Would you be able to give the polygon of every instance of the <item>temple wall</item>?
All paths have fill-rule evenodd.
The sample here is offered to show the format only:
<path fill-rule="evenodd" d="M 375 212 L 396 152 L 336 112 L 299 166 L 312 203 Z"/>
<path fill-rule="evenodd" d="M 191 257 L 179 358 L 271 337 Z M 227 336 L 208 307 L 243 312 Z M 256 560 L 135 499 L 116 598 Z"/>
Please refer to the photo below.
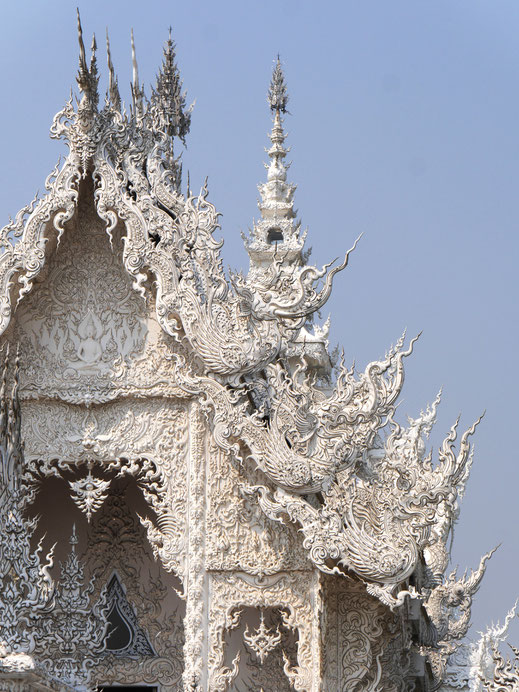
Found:
<path fill-rule="evenodd" d="M 176 355 L 192 367 L 199 366 L 187 347 L 164 333 L 158 324 L 150 290 L 145 297 L 135 290 L 123 266 L 121 228 L 115 228 L 111 242 L 94 210 L 90 194 L 83 194 L 76 216 L 72 218 L 33 288 L 18 306 L 6 338 L 20 356 L 20 391 L 26 471 L 41 489 L 33 509 L 43 517 L 36 538 L 47 531 L 46 546 L 57 540 L 56 577 L 67 554 L 73 524 L 77 524 L 78 552 L 85 566 L 85 582 L 94 577 L 93 603 L 108 589 L 113 603 L 128 615 L 135 642 L 122 650 L 100 654 L 92 678 L 101 684 L 158 684 L 161 690 L 307 691 L 366 690 L 378 683 L 379 665 L 397 626 L 389 612 L 357 583 L 341 578 L 326 578 L 309 562 L 301 533 L 293 524 L 271 521 L 244 489 L 252 485 L 273 486 L 246 456 L 239 460 L 217 447 L 206 406 L 178 385 Z M 386 678 L 384 691 L 397 692 L 399 683 Z"/>

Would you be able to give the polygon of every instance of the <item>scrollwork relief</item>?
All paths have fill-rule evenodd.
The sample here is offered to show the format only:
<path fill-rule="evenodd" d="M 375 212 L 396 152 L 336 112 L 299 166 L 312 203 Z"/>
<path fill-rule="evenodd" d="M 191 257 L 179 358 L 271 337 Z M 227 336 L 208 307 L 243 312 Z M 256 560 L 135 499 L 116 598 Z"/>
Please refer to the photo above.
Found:
<path fill-rule="evenodd" d="M 65 475 L 70 484 L 74 499 L 85 512 L 98 508 L 108 489 L 109 479 L 127 475 L 135 477 L 157 519 L 155 523 L 143 517 L 150 542 L 166 569 L 182 577 L 185 569 L 185 548 L 186 520 L 185 492 L 187 487 L 186 468 L 189 430 L 186 407 L 175 401 L 151 399 L 145 400 L 124 400 L 86 409 L 61 402 L 46 402 L 43 407 L 39 402 L 30 401 L 24 402 L 23 433 L 26 444 L 25 474 L 33 481 L 48 475 Z M 86 498 L 85 481 L 89 473 L 97 474 L 98 482 Z"/>
<path fill-rule="evenodd" d="M 260 617 L 260 624 L 255 630 L 249 631 L 248 624 L 242 638 L 248 647 L 256 656 L 263 665 L 269 655 L 278 645 L 281 641 L 281 634 L 278 626 L 275 631 L 266 627 L 264 614 L 261 610 Z"/>
<path fill-rule="evenodd" d="M 74 528 L 70 541 L 71 549 L 65 562 L 61 564 L 61 572 L 53 590 L 51 604 L 40 613 L 37 626 L 38 636 L 36 654 L 52 676 L 76 689 L 87 689 L 90 684 L 92 671 L 104 647 L 104 641 L 107 629 L 106 612 L 107 603 L 103 593 L 96 603 L 92 598 L 94 587 L 93 581 L 85 584 L 84 567 L 76 553 L 77 537 Z"/>
<path fill-rule="evenodd" d="M 404 380 L 404 361 L 414 348 L 402 337 L 388 353 L 359 372 L 340 363 L 333 381 L 327 343 L 329 323 L 311 333 L 311 321 L 330 296 L 334 278 L 347 264 L 356 242 L 341 262 L 312 267 L 294 208 L 295 186 L 288 182 L 283 118 L 288 98 L 281 62 L 277 60 L 268 99 L 273 115 L 267 179 L 260 187 L 260 219 L 246 244 L 251 262 L 248 274 L 227 274 L 223 268 L 217 211 L 204 184 L 198 194 L 182 189 L 182 170 L 176 146 L 184 142 L 191 123 L 170 37 L 155 87 L 149 100 L 140 81 L 133 37 L 132 110 L 124 111 L 108 46 L 109 85 L 105 103 L 100 105 L 95 39 L 88 64 L 78 16 L 80 100 L 70 99 L 52 122 L 51 136 L 65 140 L 70 153 L 46 181 L 46 195 L 27 206 L 0 233 L 0 335 L 20 350 L 11 403 L 6 404 L 7 369 L 3 374 L 0 402 L 0 511 L 1 643 L 8 654 L 29 655 L 36 645 L 25 611 L 74 614 L 65 589 L 51 585 L 51 554 L 44 563 L 28 543 L 35 526 L 22 515 L 40 480 L 55 474 L 67 480 L 72 498 L 90 522 L 90 542 L 85 555 L 93 586 L 85 585 L 75 551 L 63 568 L 77 595 L 77 613 L 88 619 L 86 594 L 96 597 L 99 613 L 106 597 L 139 641 L 137 646 L 103 651 L 92 665 L 97 683 L 160 684 L 162 689 L 221 692 L 236 684 L 252 689 L 263 676 L 240 677 L 240 666 L 276 659 L 277 667 L 267 685 L 317 692 L 325 678 L 330 689 L 387 692 L 439 683 L 468 625 L 472 598 L 482 578 L 488 554 L 471 576 L 445 578 L 451 534 L 472 461 L 470 441 L 477 422 L 463 434 L 456 451 L 457 423 L 450 429 L 434 465 L 424 445 L 434 422 L 440 397 L 405 428 L 393 419 Z M 120 484 L 131 476 L 151 510 L 136 518 L 124 500 Z M 254 631 L 239 623 L 242 608 L 276 610 L 280 621 L 262 621 Z M 226 656 L 226 638 L 243 626 L 247 655 Z M 65 661 L 61 677 L 85 684 L 86 672 Z M 80 632 L 76 622 L 71 648 L 88 634 L 98 644 L 98 623 Z M 517 672 L 498 659 L 494 683 Z M 281 653 L 281 633 L 288 634 L 296 655 Z M 55 666 L 61 662 L 55 637 L 49 644 Z M 20 424 L 18 377 L 24 417 Z M 423 670 L 412 668 L 417 653 Z M 323 645 L 329 670 L 323 672 Z"/>
<path fill-rule="evenodd" d="M 390 629 L 395 616 L 388 616 L 387 610 L 373 597 L 367 594 L 362 584 L 350 581 L 346 583 L 331 579 L 325 581 L 324 601 L 325 605 L 325 679 L 326 689 L 335 690 L 339 692 L 363 692 L 376 687 L 383 673 L 378 671 L 380 659 L 395 635 Z M 388 682 L 389 672 L 394 662 L 387 660 L 384 668 L 385 676 L 383 689 L 388 691 L 394 689 Z"/>
<path fill-rule="evenodd" d="M 186 556 L 186 577 L 185 581 L 186 613 L 184 624 L 186 635 L 184 650 L 184 684 L 187 689 L 202 690 L 206 687 L 207 675 L 207 636 L 203 625 L 206 614 L 207 583 L 208 579 L 204 566 L 205 546 L 205 510 L 207 433 L 200 407 L 194 404 L 190 411 L 190 451 L 188 471 L 188 520 L 190 528 Z"/>
<path fill-rule="evenodd" d="M 230 663 L 239 650 L 240 656 L 238 674 L 231 687 L 238 692 L 252 692 L 256 690 L 276 690 L 276 692 L 288 692 L 293 688 L 285 672 L 285 667 L 291 668 L 296 664 L 297 650 L 297 632 L 283 624 L 283 612 L 274 608 L 261 609 L 240 608 L 239 626 L 226 632 L 225 637 L 226 663 Z"/>
<path fill-rule="evenodd" d="M 210 439 L 208 461 L 208 484 L 209 488 L 206 525 L 206 568 L 213 570 L 237 570 L 260 575 L 272 574 L 289 569 L 309 569 L 310 565 L 302 549 L 300 537 L 292 526 L 277 526 L 269 520 L 254 501 L 242 492 L 242 486 L 251 476 L 260 480 L 260 471 L 253 469 L 247 469 L 247 473 L 232 459 L 216 446 L 214 440 Z"/>
<path fill-rule="evenodd" d="M 132 290 L 131 282 L 123 268 L 121 254 L 115 245 L 111 248 L 99 218 L 84 196 L 77 213 L 67 226 L 67 231 L 49 262 L 46 274 L 19 308 L 13 340 L 20 343 L 23 356 L 21 379 L 23 397 L 53 396 L 72 402 L 100 402 L 137 392 L 182 395 L 175 385 L 173 358 L 181 346 L 162 332 L 149 306 L 141 296 Z"/>
<path fill-rule="evenodd" d="M 103 480 L 92 475 L 92 470 L 90 465 L 86 476 L 76 481 L 69 481 L 72 498 L 75 503 L 86 515 L 89 522 L 94 513 L 101 507 L 107 496 L 107 491 L 110 485 L 110 481 Z"/>
<path fill-rule="evenodd" d="M 114 652 L 106 651 L 97 663 L 92 675 L 98 684 L 124 683 L 128 685 L 137 684 L 161 684 L 163 690 L 180 691 L 183 665 L 182 650 L 184 639 L 182 620 L 184 605 L 175 592 L 178 582 L 154 561 L 146 545 L 146 536 L 136 516 L 125 500 L 123 488 L 113 487 L 101 511 L 94 516 L 84 559 L 95 584 L 94 596 L 107 599 L 103 590 L 109 586 L 115 570 L 121 585 L 125 588 L 125 597 L 134 610 L 136 621 L 154 650 L 144 647 L 140 654 L 126 655 L 121 656 Z"/>
<path fill-rule="evenodd" d="M 248 606 L 256 608 L 272 607 L 281 609 L 284 625 L 298 633 L 297 654 L 297 664 L 293 666 L 287 661 L 284 668 L 287 677 L 296 690 L 315 692 L 319 689 L 321 676 L 321 646 L 319 630 L 319 621 L 321 608 L 319 579 L 315 573 L 294 572 L 279 575 L 263 585 L 235 574 L 216 573 L 212 575 L 210 591 L 211 599 L 209 617 L 209 651 L 208 655 L 209 677 L 209 689 L 214 692 L 227 690 L 229 684 L 238 674 L 238 662 L 236 658 L 231 669 L 225 666 L 224 634 L 227 629 L 232 629 L 236 623 L 236 613 L 240 607 Z"/>
<path fill-rule="evenodd" d="M 36 466 L 41 473 L 45 473 L 48 464 L 59 458 L 66 465 L 79 461 L 86 462 L 91 459 L 106 463 L 122 458 L 131 462 L 143 457 L 151 458 L 159 465 L 166 476 L 178 476 L 185 457 L 188 428 L 186 407 L 182 403 L 155 398 L 143 399 L 132 399 L 86 408 L 55 401 L 42 403 L 30 401 L 22 402 L 22 433 L 25 445 L 26 464 Z"/>

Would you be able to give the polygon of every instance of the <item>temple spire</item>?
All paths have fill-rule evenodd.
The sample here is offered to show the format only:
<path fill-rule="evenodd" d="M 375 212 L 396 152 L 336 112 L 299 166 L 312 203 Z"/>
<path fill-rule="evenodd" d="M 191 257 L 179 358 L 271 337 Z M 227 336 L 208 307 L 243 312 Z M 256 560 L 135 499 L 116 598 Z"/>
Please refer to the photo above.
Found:
<path fill-rule="evenodd" d="M 78 8 L 77 13 L 77 25 L 79 49 L 79 65 L 77 81 L 80 90 L 83 96 L 80 105 L 83 111 L 87 111 L 92 113 L 96 111 L 98 102 L 98 84 L 99 78 L 97 70 L 96 53 L 97 46 L 94 33 L 91 48 L 91 57 L 90 66 L 87 65 L 80 14 Z"/>
<path fill-rule="evenodd" d="M 121 102 L 117 78 L 112 61 L 108 31 L 108 28 L 106 31 L 106 43 L 107 61 L 109 73 L 109 79 L 108 92 L 109 98 L 112 104 L 117 111 L 120 111 L 121 106 Z"/>
<path fill-rule="evenodd" d="M 288 93 L 280 59 L 278 54 L 267 96 L 267 101 L 273 114 L 273 125 L 269 137 L 271 145 L 267 151 L 270 161 L 267 165 L 267 182 L 258 186 L 261 198 L 258 204 L 261 215 L 260 221 L 255 223 L 246 246 L 250 259 L 251 272 L 261 271 L 269 266 L 275 258 L 289 265 L 302 263 L 302 251 L 305 239 L 300 233 L 300 223 L 296 221 L 293 198 L 296 186 L 287 182 L 287 170 L 290 164 L 284 161 L 289 150 L 284 145 L 286 137 L 283 128 L 283 119 L 281 114 L 287 112 Z"/>
<path fill-rule="evenodd" d="M 163 61 L 156 79 L 156 86 L 153 90 L 151 99 L 156 128 L 172 138 L 176 136 L 185 144 L 185 137 L 189 133 L 191 121 L 191 114 L 194 103 L 186 108 L 186 91 L 182 91 L 183 82 L 176 61 L 175 44 L 171 37 L 171 27 L 168 38 L 163 49 Z"/>
<path fill-rule="evenodd" d="M 138 63 L 137 62 L 134 38 L 133 27 L 131 31 L 132 68 L 132 83 L 131 87 L 134 111 L 136 115 L 142 115 L 143 111 L 144 91 L 144 86 L 139 83 Z"/>
<path fill-rule="evenodd" d="M 162 139 L 162 149 L 166 166 L 170 170 L 178 191 L 180 190 L 182 171 L 180 156 L 175 157 L 174 144 L 174 138 L 178 137 L 185 146 L 185 139 L 190 130 L 191 113 L 195 103 L 186 108 L 186 92 L 182 90 L 183 84 L 176 61 L 175 46 L 171 36 L 171 27 L 168 38 L 163 48 L 163 60 L 157 75 L 155 88 L 152 88 L 151 103 L 150 111 L 154 130 Z"/>
<path fill-rule="evenodd" d="M 288 95 L 286 85 L 279 54 L 278 53 L 276 64 L 273 73 L 267 97 L 268 102 L 272 111 L 278 111 L 283 113 L 287 112 L 286 107 L 288 100 Z"/>

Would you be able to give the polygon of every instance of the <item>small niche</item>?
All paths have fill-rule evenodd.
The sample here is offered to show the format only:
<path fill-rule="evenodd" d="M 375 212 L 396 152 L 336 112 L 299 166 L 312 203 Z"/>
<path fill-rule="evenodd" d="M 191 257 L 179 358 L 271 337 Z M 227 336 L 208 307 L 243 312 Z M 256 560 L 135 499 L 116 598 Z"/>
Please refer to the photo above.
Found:
<path fill-rule="evenodd" d="M 271 245 L 278 242 L 283 242 L 284 239 L 283 234 L 280 228 L 277 227 L 269 229 L 267 236 L 267 242 Z"/>

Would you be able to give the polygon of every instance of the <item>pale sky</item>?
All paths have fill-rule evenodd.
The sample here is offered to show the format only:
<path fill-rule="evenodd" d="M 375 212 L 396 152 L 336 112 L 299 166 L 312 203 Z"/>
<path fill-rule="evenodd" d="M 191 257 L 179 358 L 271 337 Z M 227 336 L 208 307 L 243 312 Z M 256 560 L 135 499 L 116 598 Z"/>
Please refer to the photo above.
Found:
<path fill-rule="evenodd" d="M 407 326 L 409 336 L 424 331 L 410 359 L 399 416 L 416 415 L 444 385 L 444 397 L 431 443 L 436 449 L 461 410 L 465 428 L 486 409 L 487 413 L 475 436 L 476 455 L 453 547 L 453 564 L 476 568 L 480 556 L 499 543 L 503 545 L 490 562 L 472 614 L 476 629 L 501 618 L 519 595 L 519 539 L 517 531 L 518 453 L 515 444 L 519 390 L 517 301 L 519 142 L 519 9 L 518 0 L 368 0 L 248 2 L 219 0 L 179 1 L 90 0 L 80 5 L 85 38 L 96 31 L 103 90 L 106 86 L 103 39 L 108 25 L 122 97 L 129 101 L 130 27 L 134 27 L 141 80 L 148 84 L 154 80 L 170 24 L 189 100 L 197 99 L 183 164 L 195 189 L 209 176 L 210 198 L 222 213 L 223 261 L 235 268 L 247 265 L 240 235 L 257 215 L 257 183 L 265 179 L 264 161 L 270 120 L 265 97 L 275 55 L 282 54 L 290 97 L 286 126 L 293 164 L 288 175 L 297 186 L 296 204 L 318 265 L 343 254 L 361 231 L 364 235 L 346 270 L 336 277 L 334 296 L 322 315 L 332 314 L 332 338 L 360 368 L 385 352 Z M 29 0 L 2 4 L 0 59 L 3 88 L 0 130 L 3 164 L 0 209 L 4 223 L 40 191 L 63 146 L 47 137 L 52 117 L 76 87 L 77 49 L 75 2 Z M 519 627 L 515 625 L 511 638 L 519 646 Z"/>

